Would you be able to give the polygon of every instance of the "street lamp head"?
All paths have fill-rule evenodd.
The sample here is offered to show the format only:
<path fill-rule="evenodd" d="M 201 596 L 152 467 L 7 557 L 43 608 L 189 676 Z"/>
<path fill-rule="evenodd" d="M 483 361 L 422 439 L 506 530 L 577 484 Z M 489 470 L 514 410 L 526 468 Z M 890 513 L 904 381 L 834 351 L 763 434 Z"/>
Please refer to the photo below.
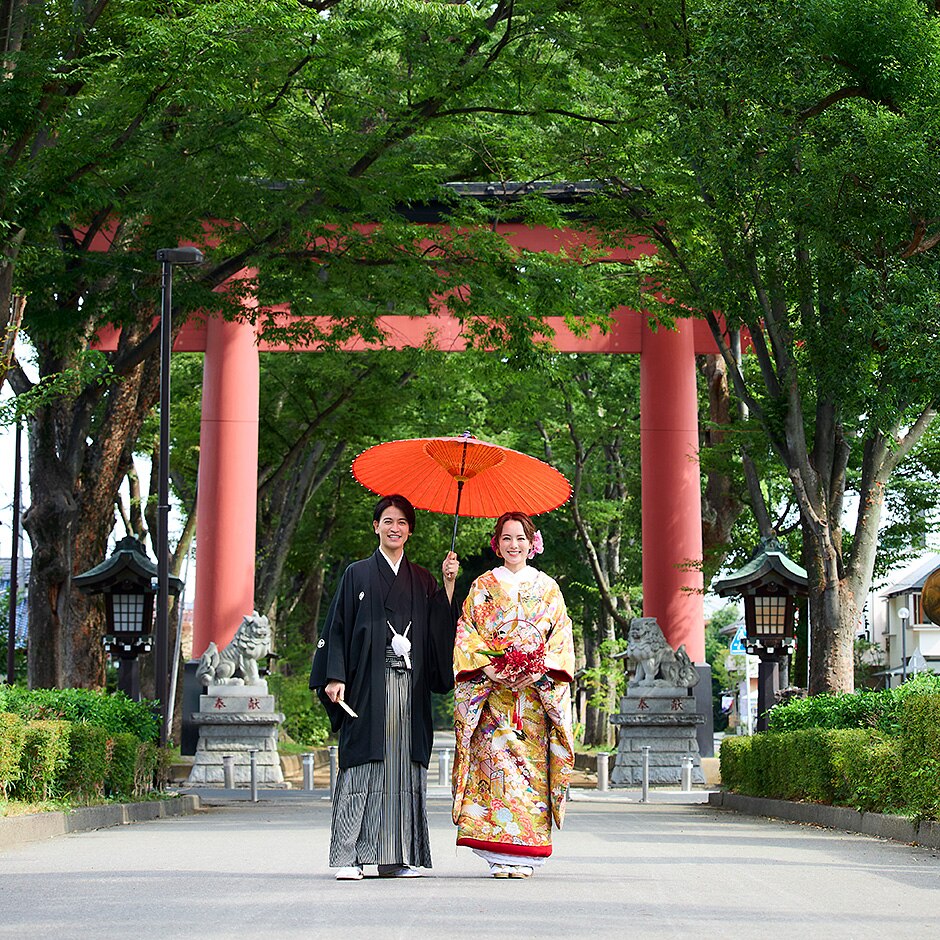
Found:
<path fill-rule="evenodd" d="M 198 265 L 204 263 L 204 255 L 200 250 L 194 247 L 181 247 L 177 248 L 168 248 L 156 250 L 156 260 L 165 263 L 177 265 Z"/>
<path fill-rule="evenodd" d="M 901 607 L 898 611 L 898 615 L 901 620 L 907 620 L 910 616 L 910 610 L 906 607 Z"/>

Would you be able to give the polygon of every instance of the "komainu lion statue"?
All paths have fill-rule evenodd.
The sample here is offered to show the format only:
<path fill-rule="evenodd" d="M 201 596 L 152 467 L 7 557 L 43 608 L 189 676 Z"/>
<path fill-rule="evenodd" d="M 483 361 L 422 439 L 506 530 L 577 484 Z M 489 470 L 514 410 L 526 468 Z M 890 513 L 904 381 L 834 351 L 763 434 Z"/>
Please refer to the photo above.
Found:
<path fill-rule="evenodd" d="M 245 616 L 229 644 L 220 651 L 214 642 L 210 642 L 197 667 L 196 676 L 205 687 L 216 684 L 247 685 L 257 684 L 260 680 L 258 661 L 271 652 L 271 630 L 268 618 L 255 612 L 251 616 Z M 235 676 L 236 672 L 240 673 L 240 678 Z"/>
<path fill-rule="evenodd" d="M 684 644 L 674 651 L 666 640 L 654 617 L 633 618 L 629 629 L 626 656 L 636 667 L 631 683 L 642 686 L 669 686 L 681 688 L 692 688 L 699 680 L 699 675 L 685 649 Z"/>

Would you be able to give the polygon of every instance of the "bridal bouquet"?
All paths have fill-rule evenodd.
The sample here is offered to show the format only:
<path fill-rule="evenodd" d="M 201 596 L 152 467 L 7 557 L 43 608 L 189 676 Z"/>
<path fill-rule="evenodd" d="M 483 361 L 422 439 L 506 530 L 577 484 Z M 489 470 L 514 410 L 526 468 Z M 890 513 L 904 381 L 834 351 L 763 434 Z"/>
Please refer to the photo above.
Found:
<path fill-rule="evenodd" d="M 515 646 L 510 646 L 502 650 L 485 650 L 486 655 L 490 656 L 495 671 L 510 684 L 518 682 L 530 675 L 541 676 L 545 673 L 545 648 L 544 643 L 540 643 L 536 648 L 528 650 Z"/>

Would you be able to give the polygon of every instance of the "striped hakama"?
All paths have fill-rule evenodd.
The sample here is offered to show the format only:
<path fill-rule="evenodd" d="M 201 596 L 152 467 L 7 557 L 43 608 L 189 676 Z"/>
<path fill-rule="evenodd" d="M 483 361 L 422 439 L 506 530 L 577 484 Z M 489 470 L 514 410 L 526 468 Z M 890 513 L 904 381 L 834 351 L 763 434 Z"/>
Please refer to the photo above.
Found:
<path fill-rule="evenodd" d="M 386 696 L 384 760 L 368 762 L 339 771 L 334 797 L 329 865 L 334 868 L 360 865 L 402 865 L 431 868 L 431 860 L 426 805 L 426 768 L 411 759 L 411 673 L 405 669 L 403 661 L 388 650 L 386 654 L 385 687 Z"/>

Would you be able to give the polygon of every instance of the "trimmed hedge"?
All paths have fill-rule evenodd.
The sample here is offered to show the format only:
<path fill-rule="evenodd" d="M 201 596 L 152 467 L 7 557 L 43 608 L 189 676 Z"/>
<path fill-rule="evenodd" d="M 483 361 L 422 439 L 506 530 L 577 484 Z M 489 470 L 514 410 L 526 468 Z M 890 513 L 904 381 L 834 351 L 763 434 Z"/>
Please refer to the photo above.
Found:
<path fill-rule="evenodd" d="M 919 818 L 940 818 L 940 694 L 918 694 L 901 697 L 893 721 L 898 733 L 889 735 L 876 728 L 809 728 L 778 732 L 770 731 L 750 737 L 727 738 L 721 743 L 720 758 L 722 782 L 729 789 L 747 795 L 780 799 L 801 800 L 851 806 L 868 811 L 901 813 Z"/>
<path fill-rule="evenodd" d="M 107 795 L 113 797 L 128 796 L 134 794 L 135 788 L 138 752 L 141 742 L 132 734 L 123 733 L 108 739 L 106 743 L 107 765 L 104 781 L 104 790 Z"/>
<path fill-rule="evenodd" d="M 56 720 L 38 720 L 26 723 L 25 732 L 25 741 L 21 759 L 21 777 L 15 786 L 13 795 L 17 798 L 28 801 L 47 800 L 55 796 L 59 777 L 67 762 L 71 730 L 71 725 L 67 722 Z"/>
<path fill-rule="evenodd" d="M 144 796 L 155 789 L 163 790 L 168 783 L 171 760 L 171 755 L 168 749 L 159 747 L 151 742 L 141 742 L 138 748 L 135 762 L 134 783 L 132 795 L 136 797 Z"/>
<path fill-rule="evenodd" d="M 108 767 L 109 749 L 107 732 L 102 728 L 82 723 L 70 723 L 69 750 L 60 780 L 63 795 L 76 802 L 82 802 L 103 798 Z"/>
<path fill-rule="evenodd" d="M 16 715 L 0 712 L 0 795 L 30 802 L 61 799 L 80 804 L 105 798 L 126 799 L 141 797 L 166 785 L 170 762 L 170 753 L 151 742 L 142 742 L 131 733 L 109 734 L 103 729 L 85 723 L 56 720 L 25 721 Z"/>
<path fill-rule="evenodd" d="M 11 786 L 19 779 L 21 772 L 20 764 L 25 738 L 25 723 L 16 715 L 0 712 L 0 797 L 5 798 Z"/>
<path fill-rule="evenodd" d="M 159 722 L 152 703 L 131 701 L 123 692 L 111 693 L 85 689 L 44 689 L 28 690 L 19 686 L 0 685 L 0 712 L 10 712 L 26 719 L 59 719 L 74 722 L 83 722 L 103 729 L 110 734 L 131 733 L 143 741 L 157 741 L 159 736 Z"/>
<path fill-rule="evenodd" d="M 917 816 L 927 818 L 940 818 L 940 695 L 925 695 L 910 698 L 904 702 L 900 717 L 901 762 L 904 769 L 903 790 L 906 803 Z"/>

